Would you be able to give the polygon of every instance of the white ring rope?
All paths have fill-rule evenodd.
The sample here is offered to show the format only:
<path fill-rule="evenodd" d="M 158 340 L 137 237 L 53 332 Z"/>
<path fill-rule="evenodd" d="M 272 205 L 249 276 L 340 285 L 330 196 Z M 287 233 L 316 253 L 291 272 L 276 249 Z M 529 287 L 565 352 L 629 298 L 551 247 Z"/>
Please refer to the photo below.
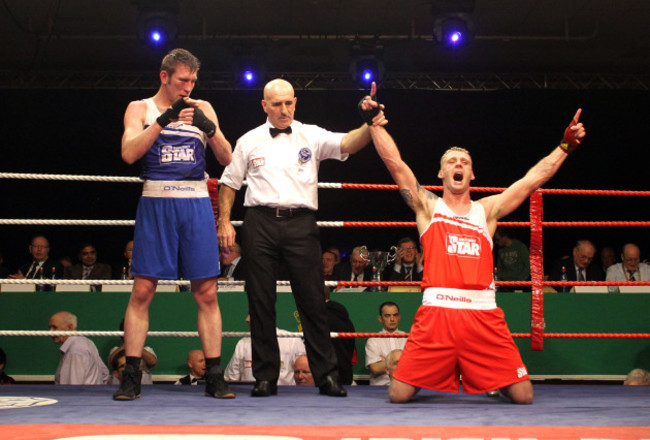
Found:
<path fill-rule="evenodd" d="M 87 280 L 65 279 L 45 279 L 0 279 L 0 284 L 37 284 L 41 285 L 45 284 L 54 285 L 132 285 L 134 280 Z M 159 280 L 158 285 L 174 285 L 183 286 L 190 285 L 190 281 L 186 280 Z M 244 286 L 245 281 L 240 281 L 218 280 L 218 286 Z M 325 281 L 324 284 L 329 287 L 338 287 L 338 281 Z M 280 280 L 276 282 L 278 286 L 290 286 L 290 281 L 286 280 Z"/>
<path fill-rule="evenodd" d="M 0 330 L 0 336 L 44 336 L 48 337 L 57 336 L 76 336 L 99 337 L 123 337 L 124 331 L 67 331 L 35 330 Z M 199 337 L 198 331 L 149 331 L 146 336 L 157 337 Z M 408 333 L 360 333 L 367 337 L 366 335 L 372 335 L 372 337 L 393 338 L 403 338 L 408 337 Z M 304 338 L 303 332 L 284 332 L 281 334 L 277 334 L 277 338 Z M 222 337 L 250 337 L 250 332 L 222 332 Z M 346 338 L 355 332 L 329 332 L 331 338 Z"/>
<path fill-rule="evenodd" d="M 0 225 L 60 225 L 69 226 L 73 225 L 94 226 L 135 226 L 135 220 L 97 220 L 75 219 L 0 219 Z M 344 227 L 344 221 L 317 221 L 317 225 L 320 227 Z M 243 221 L 232 221 L 232 226 L 243 226 Z"/>
<path fill-rule="evenodd" d="M 114 176 L 73 175 L 69 174 L 52 174 L 30 173 L 20 173 L 0 172 L 0 179 L 12 179 L 35 180 L 59 180 L 105 182 L 143 183 L 145 181 L 138 177 Z M 342 189 L 342 183 L 318 183 L 318 188 Z M 243 180 L 243 185 L 247 185 L 247 181 Z"/>
<path fill-rule="evenodd" d="M 144 181 L 138 177 L 112 176 L 75 175 L 65 174 L 51 174 L 29 173 L 16 173 L 2 172 L 0 174 L 0 178 L 9 179 L 41 180 L 60 180 L 83 181 L 108 182 L 118 182 L 141 183 Z"/>

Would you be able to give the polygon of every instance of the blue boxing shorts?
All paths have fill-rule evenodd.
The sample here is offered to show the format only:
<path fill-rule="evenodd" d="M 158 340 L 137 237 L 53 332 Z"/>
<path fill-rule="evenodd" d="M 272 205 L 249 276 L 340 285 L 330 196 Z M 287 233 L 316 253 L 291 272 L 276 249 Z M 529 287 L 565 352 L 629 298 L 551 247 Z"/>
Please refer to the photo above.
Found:
<path fill-rule="evenodd" d="M 182 277 L 188 280 L 211 278 L 220 275 L 218 242 L 214 215 L 209 197 L 184 198 L 148 197 L 142 196 L 139 202 L 137 211 L 131 271 L 132 275 L 174 280 Z"/>

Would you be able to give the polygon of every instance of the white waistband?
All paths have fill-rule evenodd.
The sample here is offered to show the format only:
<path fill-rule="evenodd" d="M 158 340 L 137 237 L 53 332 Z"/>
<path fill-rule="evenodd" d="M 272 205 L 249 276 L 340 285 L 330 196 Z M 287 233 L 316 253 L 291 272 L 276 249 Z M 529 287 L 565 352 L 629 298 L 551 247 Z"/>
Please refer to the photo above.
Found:
<path fill-rule="evenodd" d="M 146 180 L 144 183 L 142 196 L 150 197 L 173 198 L 198 198 L 209 197 L 207 186 L 207 182 L 205 180 L 197 181 L 177 181 L 155 180 Z"/>
<path fill-rule="evenodd" d="M 423 305 L 460 309 L 490 310 L 497 307 L 496 303 L 494 290 L 489 289 L 483 290 L 468 290 L 451 288 L 429 287 L 423 291 Z"/>

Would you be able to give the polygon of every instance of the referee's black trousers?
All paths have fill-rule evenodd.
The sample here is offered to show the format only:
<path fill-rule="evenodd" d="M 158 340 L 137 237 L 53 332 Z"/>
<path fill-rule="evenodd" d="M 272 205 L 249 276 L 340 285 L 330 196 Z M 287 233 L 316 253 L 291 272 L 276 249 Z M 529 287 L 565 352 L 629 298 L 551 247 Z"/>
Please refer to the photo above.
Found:
<path fill-rule="evenodd" d="M 316 223 L 315 212 L 303 209 L 296 215 L 277 217 L 273 209 L 262 207 L 253 207 L 246 210 L 243 228 L 243 254 L 247 264 L 246 287 L 248 296 L 252 345 L 252 368 L 255 379 L 277 382 L 280 369 L 280 356 L 276 333 L 276 283 L 281 259 L 285 262 L 289 271 L 291 287 L 302 324 L 310 368 L 317 386 L 321 385 L 328 374 L 338 375 L 336 355 L 329 334 L 329 326 L 323 292 L 324 288 L 319 230 Z"/>

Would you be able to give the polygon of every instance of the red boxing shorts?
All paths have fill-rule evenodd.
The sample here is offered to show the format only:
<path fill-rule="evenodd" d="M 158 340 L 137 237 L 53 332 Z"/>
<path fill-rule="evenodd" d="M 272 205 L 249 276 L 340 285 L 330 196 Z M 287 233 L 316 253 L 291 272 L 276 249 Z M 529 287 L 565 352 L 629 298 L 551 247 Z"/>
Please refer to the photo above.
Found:
<path fill-rule="evenodd" d="M 395 379 L 413 386 L 446 392 L 458 392 L 461 377 L 464 392 L 472 394 L 487 392 L 529 379 L 528 373 L 505 321 L 503 311 L 499 308 L 487 310 L 455 309 L 422 305 L 416 314 L 410 334 L 394 375 Z"/>

